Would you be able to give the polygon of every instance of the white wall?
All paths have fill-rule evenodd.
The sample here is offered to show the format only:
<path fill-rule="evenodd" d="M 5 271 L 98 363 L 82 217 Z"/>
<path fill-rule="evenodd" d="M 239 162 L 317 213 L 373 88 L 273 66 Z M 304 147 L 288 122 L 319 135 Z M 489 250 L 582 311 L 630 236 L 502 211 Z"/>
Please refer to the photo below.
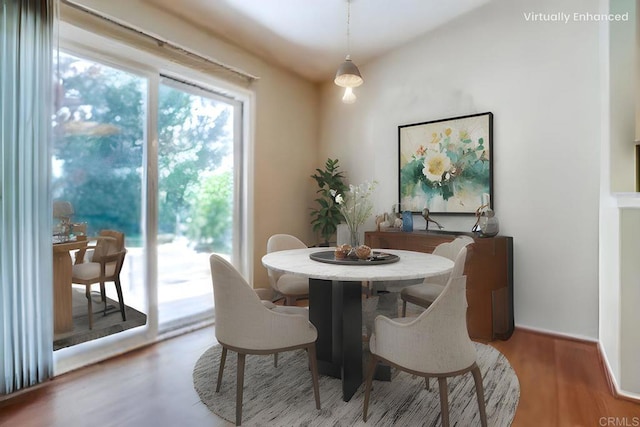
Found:
<path fill-rule="evenodd" d="M 366 83 L 355 90 L 359 100 L 353 105 L 340 104 L 340 89 L 329 83 L 323 87 L 320 157 L 338 157 L 352 183 L 374 178 L 380 182 L 376 203 L 377 212 L 388 211 L 397 198 L 398 155 L 397 125 L 488 111 L 494 112 L 494 202 L 502 234 L 514 236 L 515 276 L 515 314 L 516 324 L 594 340 L 598 335 L 598 219 L 600 124 L 598 24 L 593 22 L 526 22 L 523 12 L 549 13 L 583 11 L 598 12 L 598 0 L 542 0 L 534 2 L 523 0 L 496 0 L 361 68 Z M 469 230 L 474 218 L 441 217 L 446 229 Z M 357 52 L 351 53 L 357 64 Z"/>

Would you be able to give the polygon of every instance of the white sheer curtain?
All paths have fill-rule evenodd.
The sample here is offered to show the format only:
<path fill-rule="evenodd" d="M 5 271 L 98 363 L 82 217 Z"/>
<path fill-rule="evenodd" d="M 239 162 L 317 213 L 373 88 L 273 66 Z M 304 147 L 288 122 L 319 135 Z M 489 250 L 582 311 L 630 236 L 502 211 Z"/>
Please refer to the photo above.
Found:
<path fill-rule="evenodd" d="M 50 174 L 52 64 L 53 34 L 56 0 L 0 0 L 0 262 L 0 394 L 7 394 L 43 381 L 51 376 L 53 368 L 52 260 Z"/>

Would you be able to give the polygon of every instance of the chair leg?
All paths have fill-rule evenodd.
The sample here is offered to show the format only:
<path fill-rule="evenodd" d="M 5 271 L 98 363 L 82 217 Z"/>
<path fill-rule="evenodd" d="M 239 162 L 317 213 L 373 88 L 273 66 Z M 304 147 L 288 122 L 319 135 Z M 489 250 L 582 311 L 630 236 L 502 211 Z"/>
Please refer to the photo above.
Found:
<path fill-rule="evenodd" d="M 312 379 L 315 399 L 316 403 L 316 409 L 320 410 L 321 408 L 320 398 L 319 391 L 319 383 L 317 365 L 316 353 L 315 346 L 315 342 L 311 343 L 307 349 L 308 357 L 311 368 Z"/>
<path fill-rule="evenodd" d="M 237 379 L 236 402 L 236 424 L 237 426 L 241 425 L 242 419 L 243 388 L 244 377 L 245 359 L 246 355 L 242 353 L 237 353 Z"/>
<path fill-rule="evenodd" d="M 227 348 L 223 346 L 222 350 L 220 363 L 217 382 L 216 390 L 214 391 L 219 392 L 219 389 L 220 391 L 222 381 L 223 373 L 225 365 L 227 353 Z"/>
<path fill-rule="evenodd" d="M 472 370 L 472 372 L 474 379 L 477 397 L 480 414 L 481 422 L 482 427 L 487 427 L 486 405 L 484 395 L 483 382 L 482 375 L 478 366 L 476 365 Z"/>
<path fill-rule="evenodd" d="M 121 283 L 118 277 L 114 280 L 119 301 L 120 308 L 121 314 L 123 321 L 126 321 L 125 307 L 122 290 Z"/>
<path fill-rule="evenodd" d="M 295 306 L 296 304 L 296 298 L 291 296 L 285 296 L 285 301 L 284 305 L 287 306 Z"/>
<path fill-rule="evenodd" d="M 449 427 L 449 419 L 448 396 L 448 390 L 446 377 L 438 377 L 440 397 L 441 414 L 442 426 L 445 427 Z"/>
<path fill-rule="evenodd" d="M 274 367 L 277 368 L 278 366 L 278 353 L 274 353 Z"/>
<path fill-rule="evenodd" d="M 369 365 L 367 369 L 367 373 L 365 385 L 365 395 L 363 407 L 363 421 L 366 422 L 368 415 L 368 409 L 370 394 L 372 383 L 373 378 L 378 360 L 377 355 L 376 357 L 373 353 L 370 360 Z"/>
<path fill-rule="evenodd" d="M 403 301 L 402 306 L 402 313 L 401 317 L 406 317 L 406 311 L 407 303 L 404 299 Z"/>
<path fill-rule="evenodd" d="M 88 311 L 89 327 L 90 331 L 93 327 L 92 305 L 91 292 L 91 288 L 90 284 L 85 286 L 86 291 L 87 292 L 85 292 L 88 303 Z"/>
<path fill-rule="evenodd" d="M 100 287 L 101 299 L 103 303 L 104 308 L 103 311 L 103 316 L 106 316 L 107 314 L 107 304 L 106 297 L 105 284 L 104 282 L 100 282 Z"/>
<path fill-rule="evenodd" d="M 369 298 L 372 297 L 372 281 L 362 281 L 363 291 L 365 298 Z"/>
<path fill-rule="evenodd" d="M 427 375 L 425 378 L 425 388 L 428 390 L 430 390 L 430 384 L 429 379 L 430 379 Z"/>

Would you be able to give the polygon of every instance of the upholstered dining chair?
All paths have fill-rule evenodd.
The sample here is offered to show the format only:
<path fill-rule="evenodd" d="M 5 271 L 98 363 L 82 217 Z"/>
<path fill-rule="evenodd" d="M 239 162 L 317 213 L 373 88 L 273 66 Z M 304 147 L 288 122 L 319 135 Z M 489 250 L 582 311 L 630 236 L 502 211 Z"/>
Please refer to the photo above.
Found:
<path fill-rule="evenodd" d="M 316 328 L 308 320 L 307 309 L 300 307 L 268 307 L 263 304 L 250 286 L 235 268 L 219 255 L 211 254 L 210 261 L 214 298 L 215 324 L 216 339 L 222 347 L 221 358 L 216 387 L 216 392 L 220 391 L 227 352 L 229 350 L 237 352 L 236 425 L 240 425 L 242 420 L 242 410 L 245 360 L 247 354 L 263 355 L 305 348 L 308 354 L 316 406 L 319 411 L 320 404 L 315 342 L 317 338 Z"/>
<path fill-rule="evenodd" d="M 285 305 L 295 305 L 297 298 L 308 298 L 309 290 L 308 279 L 289 274 L 278 273 L 268 269 L 268 276 L 271 287 L 285 298 Z M 286 234 L 276 234 L 269 238 L 267 244 L 267 253 L 286 250 L 307 248 L 307 245 L 294 236 Z"/>
<path fill-rule="evenodd" d="M 406 317 L 406 312 L 407 302 L 420 306 L 424 308 L 428 308 L 443 290 L 451 273 L 446 274 L 427 278 L 421 283 L 405 287 L 400 292 L 400 297 L 402 300 L 402 317 Z M 455 261 L 462 248 L 474 243 L 473 237 L 465 236 L 460 236 L 450 242 L 442 243 L 435 248 L 433 254 L 445 257 L 453 261 Z M 470 254 L 469 248 L 467 248 L 467 257 L 461 262 L 465 265 Z"/>
<path fill-rule="evenodd" d="M 466 322 L 466 276 L 462 276 L 466 254 L 466 248 L 462 248 L 455 262 L 454 268 L 444 289 L 428 309 L 416 318 L 402 318 L 393 320 L 381 315 L 375 318 L 375 331 L 370 340 L 371 357 L 366 378 L 363 418 L 366 423 L 373 376 L 377 363 L 381 361 L 413 375 L 424 377 L 428 389 L 428 377 L 437 377 L 439 385 L 442 426 L 449 427 L 449 418 L 447 377 L 462 375 L 470 371 L 473 375 L 482 426 L 486 427 L 487 423 L 482 376 L 476 361 L 476 352 L 475 347 L 468 334 Z"/>
<path fill-rule="evenodd" d="M 120 311 L 123 321 L 126 321 L 125 307 L 120 279 L 120 273 L 125 259 L 126 251 L 124 244 L 125 237 L 123 233 L 112 230 L 102 230 L 98 236 L 88 239 L 95 241 L 95 245 L 89 245 L 76 253 L 76 260 L 72 270 L 72 283 L 85 285 L 85 293 L 88 303 L 89 330 L 93 328 L 93 313 L 91 293 L 91 286 L 96 283 L 100 284 L 101 299 L 104 305 L 104 315 L 108 314 L 105 287 L 105 282 L 114 282 L 119 300 Z"/>

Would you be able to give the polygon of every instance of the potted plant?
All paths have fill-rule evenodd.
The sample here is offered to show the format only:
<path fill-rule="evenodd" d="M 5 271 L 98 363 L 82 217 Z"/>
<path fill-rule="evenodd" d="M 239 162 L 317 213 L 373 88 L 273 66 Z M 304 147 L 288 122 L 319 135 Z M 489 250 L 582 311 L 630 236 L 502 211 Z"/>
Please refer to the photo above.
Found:
<path fill-rule="evenodd" d="M 319 204 L 317 208 L 312 209 L 311 214 L 312 219 L 311 223 L 314 231 L 319 233 L 323 240 L 323 244 L 328 246 L 330 238 L 336 233 L 338 224 L 342 221 L 343 217 L 336 202 L 336 196 L 344 193 L 347 188 L 343 181 L 344 177 L 343 173 L 339 170 L 338 159 L 333 160 L 329 157 L 325 164 L 324 170 L 316 169 L 317 173 L 311 176 L 316 182 L 319 188 L 317 192 L 320 196 L 314 200 Z"/>

